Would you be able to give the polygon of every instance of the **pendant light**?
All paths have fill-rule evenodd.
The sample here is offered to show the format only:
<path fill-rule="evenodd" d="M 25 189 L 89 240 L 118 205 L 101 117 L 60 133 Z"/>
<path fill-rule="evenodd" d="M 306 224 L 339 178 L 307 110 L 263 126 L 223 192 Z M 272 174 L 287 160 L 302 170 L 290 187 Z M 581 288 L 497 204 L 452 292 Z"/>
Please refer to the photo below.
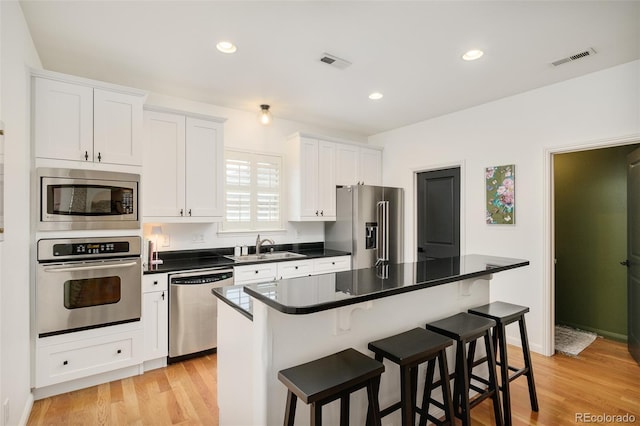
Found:
<path fill-rule="evenodd" d="M 269 110 L 270 106 L 266 104 L 261 104 L 263 105 L 260 105 L 261 110 L 259 114 L 259 119 L 260 123 L 264 125 L 269 125 L 273 119 Z"/>

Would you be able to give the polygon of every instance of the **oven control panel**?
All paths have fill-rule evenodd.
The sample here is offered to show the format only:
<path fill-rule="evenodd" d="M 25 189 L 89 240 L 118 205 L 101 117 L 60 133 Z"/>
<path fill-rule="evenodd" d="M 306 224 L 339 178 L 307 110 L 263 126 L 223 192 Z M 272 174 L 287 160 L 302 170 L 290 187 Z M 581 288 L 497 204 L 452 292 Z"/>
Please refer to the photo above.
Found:
<path fill-rule="evenodd" d="M 39 262 L 59 262 L 63 260 L 73 260 L 96 259 L 139 256 L 141 253 L 141 238 L 138 236 L 114 236 L 110 237 L 77 238 L 57 239 L 42 239 L 38 241 L 38 253 L 37 257 Z"/>
<path fill-rule="evenodd" d="M 53 256 L 81 256 L 89 254 L 104 254 L 127 253 L 129 252 L 129 242 L 109 241 L 111 242 L 81 243 L 53 244 Z"/>

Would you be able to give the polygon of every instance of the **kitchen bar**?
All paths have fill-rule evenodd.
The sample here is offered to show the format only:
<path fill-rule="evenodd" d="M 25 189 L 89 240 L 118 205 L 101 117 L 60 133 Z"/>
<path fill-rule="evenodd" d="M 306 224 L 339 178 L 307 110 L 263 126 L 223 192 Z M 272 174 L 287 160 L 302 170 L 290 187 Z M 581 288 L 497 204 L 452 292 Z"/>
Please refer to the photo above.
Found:
<path fill-rule="evenodd" d="M 368 342 L 404 331 L 489 302 L 489 283 L 493 274 L 529 265 L 528 260 L 479 255 L 467 255 L 416 263 L 396 264 L 300 278 L 246 285 L 241 293 L 237 287 L 216 288 L 213 293 L 224 303 L 218 303 L 218 400 L 221 424 L 229 425 L 252 424 L 280 424 L 283 420 L 287 389 L 276 379 L 279 370 L 324 356 L 351 347 L 366 354 Z M 399 393 L 397 371 L 389 368 L 380 387 L 380 405 L 386 406 L 398 399 Z M 351 424 L 364 424 L 366 394 L 359 392 L 352 397 Z M 324 408 L 326 419 L 338 419 L 339 404 L 333 403 Z M 302 403 L 297 418 L 303 420 L 308 418 L 307 408 Z"/>

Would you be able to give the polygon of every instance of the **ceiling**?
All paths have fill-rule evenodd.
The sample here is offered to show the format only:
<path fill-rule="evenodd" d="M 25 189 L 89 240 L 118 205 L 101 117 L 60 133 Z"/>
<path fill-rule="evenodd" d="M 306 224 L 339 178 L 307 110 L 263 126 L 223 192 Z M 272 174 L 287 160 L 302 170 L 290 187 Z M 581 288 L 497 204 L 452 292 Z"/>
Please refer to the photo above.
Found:
<path fill-rule="evenodd" d="M 634 60 L 640 59 L 640 1 L 279 1 L 22 1 L 21 5 L 44 68 L 52 70 L 257 113 L 261 103 L 270 104 L 274 119 L 285 118 L 366 136 L 428 119 Z M 325 51 L 353 63 L 342 71 L 319 61 Z M 549 63 L 592 47 L 595 55 L 554 67 Z M 230 40 L 239 47 L 234 55 L 219 53 L 214 46 L 221 40 Z M 473 62 L 462 61 L 461 54 L 470 49 L 482 49 L 486 55 Z M 383 92 L 384 98 L 375 102 L 367 98 L 372 91 Z"/>

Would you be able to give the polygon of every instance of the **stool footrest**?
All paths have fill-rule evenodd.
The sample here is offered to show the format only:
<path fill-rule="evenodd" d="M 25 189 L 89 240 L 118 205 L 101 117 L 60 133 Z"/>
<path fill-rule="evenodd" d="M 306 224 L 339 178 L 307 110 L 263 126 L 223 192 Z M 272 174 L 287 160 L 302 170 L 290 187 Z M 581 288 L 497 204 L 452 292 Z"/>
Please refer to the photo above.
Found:
<path fill-rule="evenodd" d="M 488 387 L 490 384 L 489 380 L 483 378 L 472 374 L 470 378 L 479 382 Z M 473 384 L 470 384 L 470 386 L 473 386 Z"/>
<path fill-rule="evenodd" d="M 509 376 L 509 382 L 513 381 L 514 380 L 523 375 L 527 374 L 529 371 L 529 369 L 525 367 L 518 370 L 519 369 L 511 368 L 509 369 L 515 372 L 515 374 Z"/>
<path fill-rule="evenodd" d="M 470 386 L 470 388 L 480 393 L 481 394 L 474 397 L 474 398 L 470 400 L 469 404 L 470 408 L 472 408 L 484 401 L 486 399 L 490 397 L 494 394 L 494 391 L 487 392 L 487 390 L 485 389 L 479 388 L 475 386 Z M 486 393 L 481 393 L 484 392 Z"/>
<path fill-rule="evenodd" d="M 380 417 L 383 417 L 401 408 L 402 407 L 402 403 L 400 401 L 394 404 L 393 404 L 386 408 L 380 410 Z"/>

